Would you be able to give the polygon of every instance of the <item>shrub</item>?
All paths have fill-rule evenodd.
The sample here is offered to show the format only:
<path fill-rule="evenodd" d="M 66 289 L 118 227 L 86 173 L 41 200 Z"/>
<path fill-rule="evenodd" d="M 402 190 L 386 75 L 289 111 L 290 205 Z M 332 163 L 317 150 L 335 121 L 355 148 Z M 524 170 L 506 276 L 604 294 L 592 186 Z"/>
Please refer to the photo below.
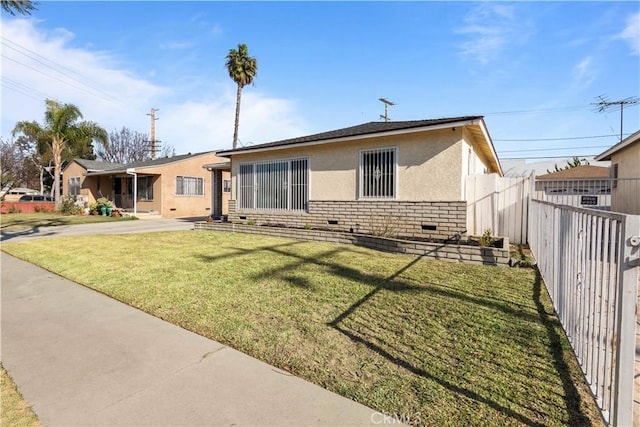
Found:
<path fill-rule="evenodd" d="M 480 239 L 480 246 L 486 247 L 491 246 L 493 238 L 492 237 L 492 230 L 490 229 L 486 229 Z"/>
<path fill-rule="evenodd" d="M 82 211 L 81 207 L 77 204 L 77 200 L 75 196 L 62 196 L 59 211 L 60 213 L 70 215 L 79 215 Z M 35 212 L 38 212 L 37 207 Z"/>
<path fill-rule="evenodd" d="M 14 205 L 13 205 L 8 209 L 8 213 L 12 214 L 13 213 L 21 213 L 21 210 Z"/>

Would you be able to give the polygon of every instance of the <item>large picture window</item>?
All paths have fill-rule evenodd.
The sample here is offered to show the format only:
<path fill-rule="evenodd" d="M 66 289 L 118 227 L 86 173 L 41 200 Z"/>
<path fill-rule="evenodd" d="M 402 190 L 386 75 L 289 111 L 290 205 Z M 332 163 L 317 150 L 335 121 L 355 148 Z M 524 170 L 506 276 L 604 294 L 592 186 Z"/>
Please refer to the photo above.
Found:
<path fill-rule="evenodd" d="M 143 201 L 149 201 L 153 200 L 153 176 L 138 176 L 137 181 L 137 194 L 138 200 Z"/>
<path fill-rule="evenodd" d="M 238 199 L 239 209 L 286 210 L 307 210 L 309 195 L 308 158 L 254 163 L 244 163 L 239 165 L 238 186 Z"/>
<path fill-rule="evenodd" d="M 394 148 L 384 148 L 386 149 L 365 150 L 361 151 L 360 160 L 360 198 L 396 198 L 397 165 L 397 150 Z"/>
<path fill-rule="evenodd" d="M 187 196 L 204 196 L 204 178 L 195 177 L 177 176 L 176 179 L 176 195 Z"/>
<path fill-rule="evenodd" d="M 76 196 L 80 194 L 80 177 L 70 177 L 68 181 L 68 187 L 69 195 L 72 196 Z"/>

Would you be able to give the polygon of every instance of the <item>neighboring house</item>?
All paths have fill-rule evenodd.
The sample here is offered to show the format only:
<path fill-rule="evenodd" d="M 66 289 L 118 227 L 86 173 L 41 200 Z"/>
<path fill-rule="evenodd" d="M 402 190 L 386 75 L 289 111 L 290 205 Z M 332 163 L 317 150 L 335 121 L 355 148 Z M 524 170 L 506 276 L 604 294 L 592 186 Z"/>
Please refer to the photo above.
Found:
<path fill-rule="evenodd" d="M 181 155 L 127 164 L 108 163 L 81 159 L 74 159 L 63 171 L 63 194 L 76 196 L 90 203 L 101 197 L 105 197 L 114 202 L 116 206 L 132 211 L 156 213 L 164 217 L 182 217 L 226 214 L 229 193 L 223 192 L 224 180 L 229 180 L 228 161 L 226 170 L 218 169 L 214 171 L 203 168 L 204 163 L 219 163 L 226 160 L 217 158 L 214 152 Z"/>
<path fill-rule="evenodd" d="M 611 196 L 611 210 L 617 212 L 629 214 L 640 215 L 640 131 L 636 132 L 597 156 L 596 160 L 611 160 L 612 195 Z"/>
<path fill-rule="evenodd" d="M 605 167 L 589 165 L 584 165 L 536 176 L 535 184 L 536 198 L 554 203 L 605 210 L 609 210 L 611 205 L 611 182 L 609 168 Z"/>
<path fill-rule="evenodd" d="M 465 198 L 466 177 L 473 174 L 494 173 L 503 175 L 483 117 L 474 116 L 429 120 L 390 122 L 374 122 L 313 135 L 218 152 L 218 156 L 231 158 L 232 192 L 229 204 L 229 219 L 233 222 L 264 224 L 280 224 L 296 227 L 310 227 L 379 234 L 432 238 L 448 238 L 465 232 L 467 209 Z"/>

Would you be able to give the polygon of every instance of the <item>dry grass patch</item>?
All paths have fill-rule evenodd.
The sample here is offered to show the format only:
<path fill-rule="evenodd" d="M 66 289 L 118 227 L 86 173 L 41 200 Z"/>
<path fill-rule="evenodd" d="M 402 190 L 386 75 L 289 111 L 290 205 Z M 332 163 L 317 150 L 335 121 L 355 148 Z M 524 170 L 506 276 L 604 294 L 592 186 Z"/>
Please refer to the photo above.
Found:
<path fill-rule="evenodd" d="M 29 405 L 20 394 L 12 380 L 3 367 L 0 366 L 0 389 L 1 399 L 0 426 L 23 427 L 40 427 L 41 424 Z"/>
<path fill-rule="evenodd" d="M 584 382 L 539 276 L 532 270 L 465 265 L 384 253 L 346 245 L 323 244 L 230 233 L 192 231 L 130 235 L 78 237 L 2 245 L 4 250 L 183 327 L 226 344 L 382 412 L 395 415 L 417 425 L 527 425 L 532 426 L 601 425 L 598 411 Z"/>

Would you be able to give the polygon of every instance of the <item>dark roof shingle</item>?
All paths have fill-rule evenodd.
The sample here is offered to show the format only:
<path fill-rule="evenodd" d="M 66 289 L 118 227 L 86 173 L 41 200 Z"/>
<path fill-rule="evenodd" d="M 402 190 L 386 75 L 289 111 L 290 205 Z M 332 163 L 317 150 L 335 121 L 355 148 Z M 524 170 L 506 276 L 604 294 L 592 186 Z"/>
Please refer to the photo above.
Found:
<path fill-rule="evenodd" d="M 248 151 L 260 148 L 264 148 L 291 145 L 312 142 L 317 142 L 340 138 L 351 137 L 393 131 L 439 125 L 464 121 L 481 119 L 483 116 L 466 116 L 460 117 L 422 120 L 406 121 L 370 122 L 350 127 L 325 132 L 306 136 L 288 139 L 267 143 L 227 150 L 220 151 L 216 154 L 223 155 L 230 152 Z"/>

